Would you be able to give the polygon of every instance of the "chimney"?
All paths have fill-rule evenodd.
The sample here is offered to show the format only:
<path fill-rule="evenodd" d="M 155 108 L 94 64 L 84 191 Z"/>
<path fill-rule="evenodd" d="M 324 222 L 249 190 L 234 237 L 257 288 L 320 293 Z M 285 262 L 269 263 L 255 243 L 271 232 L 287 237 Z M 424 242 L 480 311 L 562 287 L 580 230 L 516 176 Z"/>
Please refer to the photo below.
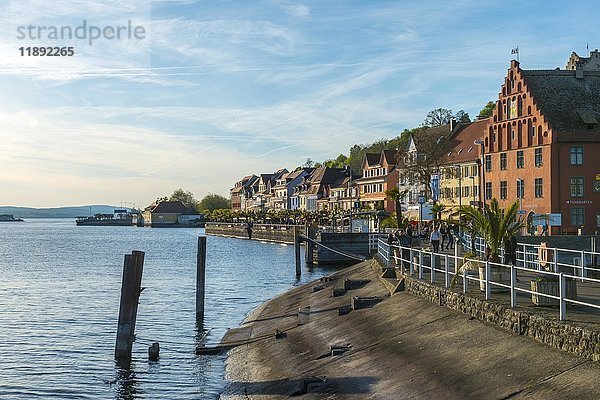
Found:
<path fill-rule="evenodd" d="M 576 79 L 583 79 L 584 77 L 584 72 L 583 67 L 581 63 L 578 63 L 577 62 L 575 75 Z"/>
<path fill-rule="evenodd" d="M 455 118 L 451 118 L 450 121 L 450 132 L 454 131 L 455 127 L 457 126 L 457 122 Z"/>

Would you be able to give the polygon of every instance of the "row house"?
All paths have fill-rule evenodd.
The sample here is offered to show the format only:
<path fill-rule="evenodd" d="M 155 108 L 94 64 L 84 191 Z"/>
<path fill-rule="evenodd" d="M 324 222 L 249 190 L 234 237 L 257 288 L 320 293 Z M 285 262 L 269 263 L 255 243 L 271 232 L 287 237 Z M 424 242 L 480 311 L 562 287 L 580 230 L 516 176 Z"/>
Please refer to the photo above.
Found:
<path fill-rule="evenodd" d="M 284 209 L 289 210 L 293 209 L 291 200 L 294 193 L 294 189 L 299 185 L 306 176 L 310 175 L 314 169 L 312 168 L 303 168 L 296 171 L 285 173 L 280 178 L 275 181 L 275 186 L 272 187 L 273 194 L 270 201 L 271 208 L 278 209 Z"/>
<path fill-rule="evenodd" d="M 324 209 L 329 208 L 329 201 L 332 187 L 337 187 L 343 184 L 343 182 L 350 174 L 350 168 L 333 168 L 326 166 L 317 167 L 310 175 L 304 177 L 301 183 L 297 186 L 291 199 L 292 209 L 297 209 L 311 211 L 318 211 Z"/>
<path fill-rule="evenodd" d="M 547 216 L 551 233 L 577 233 L 592 234 L 600 228 L 600 124 L 600 63 L 597 70 L 585 69 L 575 62 L 575 70 L 523 70 L 517 61 L 513 60 L 501 88 L 493 115 L 484 135 L 483 142 L 484 163 L 481 188 L 487 201 L 495 197 L 503 208 L 519 198 L 522 215 L 531 221 L 543 214 Z"/>
<path fill-rule="evenodd" d="M 479 189 L 480 183 L 479 175 L 480 149 L 476 143 L 481 141 L 489 123 L 490 119 L 486 118 L 469 123 L 459 123 L 449 138 L 447 155 L 443 159 L 440 169 L 440 194 L 439 203 L 444 204 L 451 215 L 456 216 L 460 206 L 469 205 L 477 207 L 481 206 Z"/>
<path fill-rule="evenodd" d="M 255 175 L 249 175 L 236 182 L 234 186 L 230 191 L 230 204 L 232 210 L 237 211 L 246 209 L 246 202 L 252 199 L 253 190 L 253 186 L 259 178 Z"/>
<path fill-rule="evenodd" d="M 271 204 L 271 200 L 273 197 L 273 189 L 277 182 L 283 175 L 288 173 L 287 169 L 283 168 L 278 170 L 271 174 L 261 174 L 253 186 L 252 200 L 247 207 L 248 209 L 261 210 L 272 208 Z"/>
<path fill-rule="evenodd" d="M 362 178 L 355 181 L 358 188 L 359 203 L 361 208 L 382 209 L 390 213 L 395 211 L 395 207 L 394 202 L 386 198 L 385 191 L 398 185 L 398 172 L 397 168 L 398 158 L 398 150 L 382 150 L 381 153 L 367 153 L 363 159 L 362 170 Z"/>
<path fill-rule="evenodd" d="M 330 190 L 329 205 L 329 209 L 334 210 L 344 210 L 346 211 L 358 208 L 359 200 L 358 186 L 355 184 L 357 177 L 352 176 L 351 170 L 349 175 L 336 185 L 331 186 Z"/>

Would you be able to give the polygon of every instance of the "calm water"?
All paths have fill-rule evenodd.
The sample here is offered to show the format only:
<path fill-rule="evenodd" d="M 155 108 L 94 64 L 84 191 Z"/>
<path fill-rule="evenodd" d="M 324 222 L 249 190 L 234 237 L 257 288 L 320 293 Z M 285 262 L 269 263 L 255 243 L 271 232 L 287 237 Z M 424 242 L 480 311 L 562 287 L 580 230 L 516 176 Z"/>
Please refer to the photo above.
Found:
<path fill-rule="evenodd" d="M 304 273 L 300 281 L 295 280 L 293 246 L 217 237 L 208 237 L 206 313 L 204 327 L 195 327 L 195 268 L 198 235 L 204 232 L 199 229 L 159 229 L 124 227 L 76 227 L 73 220 L 30 220 L 23 223 L 1 223 L 0 231 L 0 398 L 14 399 L 50 398 L 73 399 L 215 399 L 222 389 L 225 356 L 195 356 L 194 351 L 198 339 L 208 331 L 205 341 L 209 344 L 218 342 L 228 327 L 236 327 L 248 312 L 264 301 L 296 285 L 316 279 L 332 271 L 316 270 Z M 133 250 L 146 251 L 142 286 L 146 287 L 140 298 L 136 331 L 138 339 L 134 345 L 133 365 L 130 372 L 119 370 L 112 361 L 119 303 L 123 256 Z M 151 340 L 161 342 L 161 357 L 158 363 L 147 362 L 147 347 Z"/>

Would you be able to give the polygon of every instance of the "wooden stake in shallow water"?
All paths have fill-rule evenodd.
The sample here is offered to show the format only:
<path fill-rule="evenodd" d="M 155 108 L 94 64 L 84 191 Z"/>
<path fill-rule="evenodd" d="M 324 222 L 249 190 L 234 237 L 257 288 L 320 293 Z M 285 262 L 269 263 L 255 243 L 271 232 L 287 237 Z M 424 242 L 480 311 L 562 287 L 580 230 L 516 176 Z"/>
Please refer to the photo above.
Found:
<path fill-rule="evenodd" d="M 206 253 L 206 236 L 198 237 L 197 269 L 196 296 L 196 317 L 197 321 L 202 321 L 204 318 L 205 282 Z"/>
<path fill-rule="evenodd" d="M 299 228 L 298 226 L 294 226 L 294 239 L 295 255 L 296 273 L 296 277 L 300 277 L 301 275 L 301 268 L 300 247 L 300 233 Z"/>
<path fill-rule="evenodd" d="M 133 251 L 131 255 L 125 255 L 124 262 L 121 293 L 115 352 L 115 360 L 122 364 L 128 364 L 131 360 L 132 347 L 135 336 L 135 326 L 140 293 L 142 291 L 141 286 L 144 258 L 145 253 L 141 251 Z"/>

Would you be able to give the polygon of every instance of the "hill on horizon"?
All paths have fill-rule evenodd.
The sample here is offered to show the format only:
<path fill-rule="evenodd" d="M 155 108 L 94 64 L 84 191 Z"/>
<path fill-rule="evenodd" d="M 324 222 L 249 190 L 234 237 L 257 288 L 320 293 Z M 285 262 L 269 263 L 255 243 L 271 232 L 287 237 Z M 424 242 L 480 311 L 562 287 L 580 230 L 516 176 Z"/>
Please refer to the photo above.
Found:
<path fill-rule="evenodd" d="M 115 209 L 127 208 L 107 205 L 85 205 L 83 206 L 73 206 L 61 207 L 41 208 L 10 206 L 0 206 L 0 214 L 11 214 L 15 216 L 15 218 L 74 218 L 80 216 L 86 216 L 99 213 L 106 214 L 112 214 Z"/>

